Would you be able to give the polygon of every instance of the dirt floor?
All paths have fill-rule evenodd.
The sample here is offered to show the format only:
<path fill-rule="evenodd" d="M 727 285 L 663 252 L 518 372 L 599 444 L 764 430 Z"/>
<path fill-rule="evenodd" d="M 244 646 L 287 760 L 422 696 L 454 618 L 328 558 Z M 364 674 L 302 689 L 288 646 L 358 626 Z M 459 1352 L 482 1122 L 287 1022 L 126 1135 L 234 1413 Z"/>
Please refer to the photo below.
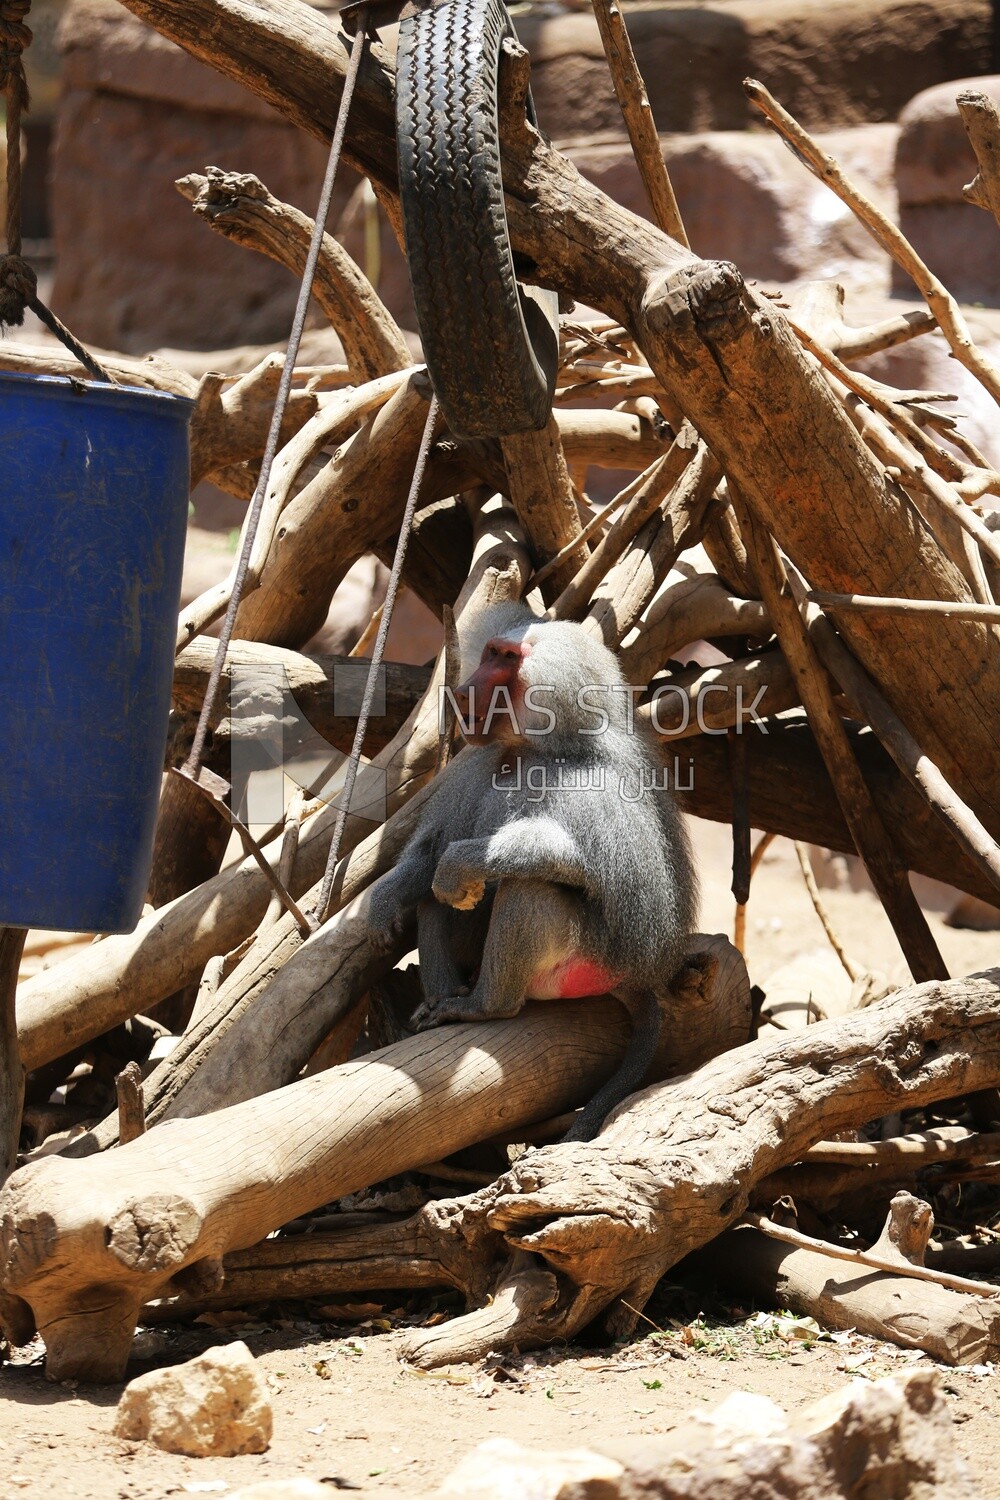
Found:
<path fill-rule="evenodd" d="M 799 1408 L 853 1379 L 869 1380 L 903 1369 L 915 1355 L 850 1334 L 821 1339 L 810 1325 L 734 1307 L 726 1291 L 668 1277 L 647 1310 L 652 1321 L 625 1349 L 577 1349 L 503 1362 L 492 1368 L 423 1375 L 401 1366 L 396 1356 L 400 1325 L 451 1314 L 449 1303 L 379 1301 L 347 1310 L 311 1308 L 306 1322 L 295 1307 L 256 1322 L 248 1315 L 224 1315 L 217 1327 L 139 1333 L 131 1373 L 188 1358 L 210 1344 L 243 1337 L 262 1362 L 274 1402 L 274 1438 L 268 1454 L 223 1460 L 181 1458 L 111 1436 L 119 1390 L 48 1384 L 43 1375 L 40 1345 L 20 1350 L 13 1364 L 0 1368 L 0 1499 L 53 1483 L 76 1497 L 154 1497 L 177 1493 L 223 1493 L 262 1479 L 302 1475 L 377 1494 L 418 1496 L 430 1493 L 470 1449 L 489 1437 L 506 1436 L 539 1448 L 599 1446 L 636 1434 L 664 1432 L 741 1388 L 769 1396 L 787 1409 Z M 756 874 L 746 929 L 751 976 L 760 984 L 790 958 L 829 950 L 789 843 L 777 840 Z M 941 1371 L 961 1448 L 986 1496 L 1000 1496 L 1000 1408 L 993 1366 Z M 822 894 L 847 950 L 862 963 L 902 979 L 902 962 L 880 908 L 844 861 L 820 861 L 821 878 L 842 880 Z M 703 930 L 732 930 L 728 829 L 698 824 L 695 838 L 703 877 Z M 997 962 L 1000 933 L 952 930 L 932 910 L 931 923 L 954 974 L 970 972 Z M 942 906 L 948 893 L 926 886 L 921 896 Z"/>

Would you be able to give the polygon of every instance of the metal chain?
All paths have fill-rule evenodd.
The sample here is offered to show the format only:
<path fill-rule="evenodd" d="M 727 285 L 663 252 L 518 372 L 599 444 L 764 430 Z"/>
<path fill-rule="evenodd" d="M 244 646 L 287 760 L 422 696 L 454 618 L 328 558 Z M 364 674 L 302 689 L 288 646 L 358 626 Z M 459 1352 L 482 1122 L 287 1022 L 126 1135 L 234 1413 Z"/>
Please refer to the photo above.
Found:
<path fill-rule="evenodd" d="M 196 777 L 203 757 L 210 724 L 216 708 L 225 662 L 245 584 L 250 560 L 278 446 L 281 428 L 289 397 L 311 292 L 320 254 L 345 136 L 348 114 L 358 75 L 367 36 L 366 11 L 362 9 L 359 15 L 309 250 L 302 279 L 275 404 L 267 437 L 260 474 L 248 515 L 234 582 L 191 749 L 182 770 L 188 776 Z"/>

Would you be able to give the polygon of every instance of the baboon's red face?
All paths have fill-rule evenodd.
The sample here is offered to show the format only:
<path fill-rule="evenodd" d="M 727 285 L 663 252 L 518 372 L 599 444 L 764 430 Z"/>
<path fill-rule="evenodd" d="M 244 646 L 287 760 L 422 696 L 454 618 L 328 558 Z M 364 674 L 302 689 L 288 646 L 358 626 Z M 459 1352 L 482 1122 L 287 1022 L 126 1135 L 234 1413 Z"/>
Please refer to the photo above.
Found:
<path fill-rule="evenodd" d="M 517 720 L 523 700 L 525 686 L 521 677 L 521 668 L 532 647 L 527 642 L 496 637 L 486 642 L 479 666 L 466 682 L 457 689 L 456 698 L 462 718 L 471 726 L 464 736 L 470 743 L 483 744 L 494 740 L 506 742 L 517 735 Z"/>

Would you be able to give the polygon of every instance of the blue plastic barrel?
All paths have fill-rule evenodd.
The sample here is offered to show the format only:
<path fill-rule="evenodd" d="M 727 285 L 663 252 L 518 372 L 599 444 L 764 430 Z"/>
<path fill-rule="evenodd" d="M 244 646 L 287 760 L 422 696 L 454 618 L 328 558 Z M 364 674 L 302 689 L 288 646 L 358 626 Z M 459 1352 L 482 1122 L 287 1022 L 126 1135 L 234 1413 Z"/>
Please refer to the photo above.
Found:
<path fill-rule="evenodd" d="M 167 730 L 189 491 L 189 422 L 193 402 L 149 390 L 108 386 L 54 377 L 0 373 L 0 925 L 106 932 L 131 931 L 140 916 L 147 886 Z"/>

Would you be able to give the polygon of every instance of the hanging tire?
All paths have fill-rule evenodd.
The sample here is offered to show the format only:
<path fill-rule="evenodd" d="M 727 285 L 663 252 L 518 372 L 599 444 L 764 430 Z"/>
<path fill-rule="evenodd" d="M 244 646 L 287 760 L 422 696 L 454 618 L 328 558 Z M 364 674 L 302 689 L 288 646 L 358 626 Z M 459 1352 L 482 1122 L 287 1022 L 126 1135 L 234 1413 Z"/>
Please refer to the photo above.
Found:
<path fill-rule="evenodd" d="M 410 274 L 424 354 L 444 416 L 456 437 L 492 437 L 544 427 L 549 417 L 558 362 L 558 302 L 556 294 L 518 287 L 510 244 L 503 193 L 497 108 L 498 68 L 503 40 L 514 33 L 502 0 L 444 0 L 402 20 L 398 44 L 396 110 L 401 204 Z"/>

